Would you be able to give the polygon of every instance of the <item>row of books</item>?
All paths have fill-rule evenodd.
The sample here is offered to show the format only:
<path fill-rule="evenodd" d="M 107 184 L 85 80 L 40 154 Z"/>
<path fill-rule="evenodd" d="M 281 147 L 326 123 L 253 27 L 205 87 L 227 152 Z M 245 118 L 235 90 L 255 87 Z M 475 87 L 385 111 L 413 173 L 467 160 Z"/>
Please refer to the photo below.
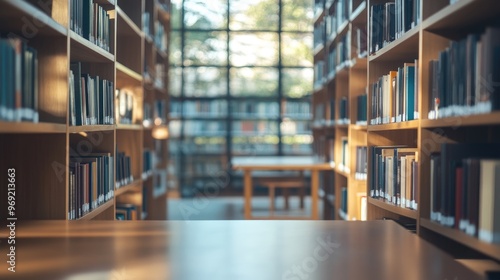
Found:
<path fill-rule="evenodd" d="M 500 185 L 500 152 L 496 143 L 460 143 L 458 144 L 442 144 L 440 152 L 431 154 L 430 166 L 431 204 L 431 220 L 439 223 L 444 226 L 459 229 L 469 235 L 477 237 L 483 241 L 500 243 L 500 224 L 495 214 L 499 213 L 498 207 L 500 200 L 498 189 Z"/>
<path fill-rule="evenodd" d="M 329 51 L 327 62 L 327 71 L 328 79 L 331 79 L 335 77 L 336 73 L 345 68 L 350 66 L 351 60 L 350 61 L 351 55 L 351 36 L 349 31 L 347 34 L 343 36 L 339 42 Z"/>
<path fill-rule="evenodd" d="M 325 40 L 325 34 L 326 22 L 323 20 L 314 26 L 313 35 L 313 45 L 315 49 L 323 45 Z"/>
<path fill-rule="evenodd" d="M 142 15 L 142 29 L 144 33 L 147 37 L 152 37 L 153 34 L 152 34 L 150 26 L 151 26 L 151 15 L 149 12 L 145 11 Z"/>
<path fill-rule="evenodd" d="M 339 216 L 344 220 L 348 220 L 348 214 L 347 216 L 348 210 L 348 191 L 347 187 L 343 187 L 342 186 L 340 196 L 341 194 L 341 199 L 339 212 Z"/>
<path fill-rule="evenodd" d="M 369 183 L 370 187 L 370 196 L 374 198 L 379 198 L 389 203 L 403 208 L 407 208 L 417 210 L 418 206 L 418 150 L 415 148 L 408 148 L 400 146 L 394 147 L 379 147 L 375 146 L 371 148 L 372 159 L 371 157 L 370 170 L 372 175 Z"/>
<path fill-rule="evenodd" d="M 69 220 L 79 219 L 91 211 L 95 209 L 107 201 L 113 198 L 114 194 L 113 182 L 114 180 L 114 158 L 109 154 L 95 154 L 95 155 L 72 157 L 70 158 L 69 179 L 69 195 L 68 199 L 69 203 L 68 216 Z"/>
<path fill-rule="evenodd" d="M 325 72 L 325 62 L 322 60 L 318 61 L 316 61 L 314 65 L 314 83 L 313 81 L 314 89 L 316 90 L 322 87 L 326 79 Z"/>
<path fill-rule="evenodd" d="M 349 5 L 348 0 L 336 0 L 335 6 L 333 10 L 330 14 L 325 17 L 325 21 L 326 35 L 328 39 L 334 37 L 341 25 L 347 22 L 349 14 Z"/>
<path fill-rule="evenodd" d="M 278 127 L 277 122 L 269 121 L 236 121 L 232 123 L 232 131 L 236 133 L 240 133 L 244 134 L 247 133 L 270 134 L 276 134 L 278 131 Z"/>
<path fill-rule="evenodd" d="M 153 197 L 157 197 L 166 193 L 167 189 L 168 179 L 168 174 L 166 169 L 162 169 L 162 170 L 155 169 L 153 175 Z M 145 194 L 144 197 L 148 197 Z"/>
<path fill-rule="evenodd" d="M 92 77 L 88 74 L 82 72 L 82 67 L 81 62 L 71 62 L 69 78 L 69 99 L 70 125 L 75 126 L 83 125 L 114 124 L 114 87 L 113 82 L 103 79 L 98 76 Z"/>
<path fill-rule="evenodd" d="M 70 0 L 70 29 L 96 45 L 109 52 L 110 48 L 111 29 L 110 18 L 106 10 L 97 3 L 94 3 L 93 0 Z"/>
<path fill-rule="evenodd" d="M 187 155 L 208 153 L 212 153 L 217 154 L 217 153 L 224 154 L 226 145 L 225 137 L 200 137 L 192 141 L 186 140 L 181 142 L 178 140 L 172 140 L 174 139 L 169 140 L 169 146 L 171 151 L 181 151 Z"/>
<path fill-rule="evenodd" d="M 191 157 L 187 161 L 185 172 L 186 176 L 192 177 L 201 176 L 208 176 L 215 173 L 225 169 L 224 164 L 220 159 L 209 158 Z"/>
<path fill-rule="evenodd" d="M 395 2 L 391 2 L 372 5 L 370 8 L 370 27 L 371 25 L 370 36 L 371 42 L 370 49 L 370 53 L 374 53 L 378 51 L 386 45 L 402 36 L 408 31 L 419 24 L 420 14 L 420 0 L 395 0 Z"/>
<path fill-rule="evenodd" d="M 210 117 L 225 116 L 227 113 L 227 100 L 214 100 L 212 101 L 197 101 L 171 102 L 171 114 L 175 116 L 180 116 L 182 112 L 184 117 Z"/>
<path fill-rule="evenodd" d="M 283 108 L 284 116 L 292 118 L 296 117 L 303 118 L 310 118 L 311 116 L 311 106 L 310 102 L 295 102 L 288 101 L 281 103 L 283 104 Z"/>
<path fill-rule="evenodd" d="M 368 52 L 368 45 L 367 38 L 368 40 L 367 26 L 365 25 L 360 26 L 362 27 L 355 27 L 356 37 L 355 45 L 356 54 L 358 58 L 363 58 L 367 56 Z"/>
<path fill-rule="evenodd" d="M 146 148 L 143 152 L 143 170 L 142 179 L 146 179 L 152 175 L 153 175 L 153 171 L 156 167 L 156 163 L 158 160 L 155 152 Z"/>
<path fill-rule="evenodd" d="M 167 122 L 166 119 L 166 108 L 165 110 L 166 104 L 165 106 L 166 102 L 165 100 L 156 100 L 153 105 L 153 106 L 149 103 L 144 103 L 143 116 L 143 122 L 144 126 L 150 126 L 154 124 L 157 125 L 165 124 Z"/>
<path fill-rule="evenodd" d="M 232 102 L 231 105 L 231 109 L 233 116 L 242 117 L 250 117 L 254 116 L 263 117 L 276 118 L 280 116 L 280 110 L 278 102 Z"/>
<path fill-rule="evenodd" d="M 338 169 L 344 172 L 349 173 L 350 173 L 349 160 L 349 151 L 348 138 L 346 137 L 342 137 L 341 140 L 341 160 L 338 166 Z"/>
<path fill-rule="evenodd" d="M 25 42 L 18 38 L 0 38 L 0 120 L 9 121 L 23 121 L 38 122 L 39 117 L 38 112 L 38 108 L 39 90 L 38 86 L 39 82 L 38 77 L 38 53 L 36 49 L 28 46 Z"/>
<path fill-rule="evenodd" d="M 163 24 L 161 22 L 157 21 L 155 23 L 155 36 L 154 41 L 157 48 L 161 51 L 167 51 L 168 42 L 167 39 L 167 33 L 165 32 L 165 28 Z"/>
<path fill-rule="evenodd" d="M 418 71 L 417 67 L 418 63 L 416 59 L 414 63 L 405 63 L 403 67 L 399 67 L 397 71 L 391 71 L 386 75 L 380 77 L 378 81 L 372 85 L 371 89 L 372 103 L 372 108 L 370 124 L 374 125 L 415 120 L 419 118 L 418 107 Z"/>
<path fill-rule="evenodd" d="M 313 125 L 317 127 L 317 126 L 321 126 L 326 125 L 326 126 L 335 125 L 346 125 L 350 123 L 349 106 L 349 102 L 348 98 L 344 96 L 345 97 L 341 97 L 339 107 L 339 115 L 336 120 L 336 112 L 335 99 L 330 99 L 329 104 L 329 116 L 326 116 L 325 112 L 326 106 L 324 103 L 320 103 L 316 104 L 315 109 L 314 120 Z M 358 107 L 358 115 L 359 113 L 359 109 L 363 110 L 363 107 Z"/>
<path fill-rule="evenodd" d="M 483 34 L 470 34 L 462 40 L 450 42 L 450 46 L 441 52 L 437 60 L 431 60 L 429 65 L 430 73 L 429 91 L 431 95 L 429 107 L 430 109 L 429 118 L 433 119 L 461 115 L 488 113 L 494 110 L 500 110 L 500 70 L 495 62 L 500 59 L 500 27 L 487 27 Z"/>
<path fill-rule="evenodd" d="M 356 158 L 355 175 L 355 179 L 360 180 L 366 180 L 367 178 L 368 166 L 368 153 L 367 155 L 368 148 L 365 146 L 356 146 Z"/>
<path fill-rule="evenodd" d="M 117 204 L 116 205 L 116 210 L 115 217 L 116 215 L 116 220 L 138 220 L 140 219 L 139 214 L 139 206 L 135 205 L 136 204 L 124 203 L 119 203 Z"/>
<path fill-rule="evenodd" d="M 135 97 L 133 92 L 127 89 L 116 89 L 116 97 L 118 101 L 118 105 L 117 124 L 132 124 L 134 121 L 134 111 Z"/>
<path fill-rule="evenodd" d="M 366 125 L 367 121 L 367 103 L 368 105 L 367 94 L 365 93 L 360 95 L 356 97 L 357 105 L 357 113 L 356 124 L 361 125 Z"/>
<path fill-rule="evenodd" d="M 132 172 L 131 157 L 125 154 L 125 152 L 118 152 L 118 149 L 116 152 L 116 181 L 115 188 L 117 189 L 123 186 L 130 184 L 134 181 L 134 178 Z"/>

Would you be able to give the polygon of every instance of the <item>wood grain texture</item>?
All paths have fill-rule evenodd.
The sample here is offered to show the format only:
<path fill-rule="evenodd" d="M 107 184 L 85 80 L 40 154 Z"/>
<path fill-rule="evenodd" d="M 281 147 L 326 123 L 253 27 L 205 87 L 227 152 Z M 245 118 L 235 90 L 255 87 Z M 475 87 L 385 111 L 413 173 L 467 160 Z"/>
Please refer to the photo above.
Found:
<path fill-rule="evenodd" d="M 22 256 L 16 274 L 4 269 L 0 270 L 0 277 L 12 279 L 66 279 L 70 276 L 85 279 L 96 278 L 145 279 L 173 279 L 180 280 L 203 279 L 285 279 L 300 273 L 315 280 L 330 279 L 457 279 L 473 280 L 482 278 L 438 249 L 390 221 L 353 222 L 299 221 L 212 221 L 166 222 L 145 221 L 139 222 L 101 222 L 97 221 L 65 222 L 58 223 L 49 221 L 18 226 L 16 254 Z M 2 236 L 6 235 L 6 229 L 2 229 Z M 48 256 L 46 252 L 58 252 Z M 401 256 L 402 251 L 411 253 Z"/>

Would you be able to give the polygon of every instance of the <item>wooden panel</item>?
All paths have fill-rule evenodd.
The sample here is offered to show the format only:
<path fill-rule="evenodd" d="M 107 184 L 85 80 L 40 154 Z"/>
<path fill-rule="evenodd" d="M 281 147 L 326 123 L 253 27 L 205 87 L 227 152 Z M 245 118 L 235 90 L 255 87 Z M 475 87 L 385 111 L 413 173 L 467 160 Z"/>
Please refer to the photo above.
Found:
<path fill-rule="evenodd" d="M 143 158 L 142 149 L 143 145 L 142 142 L 143 140 L 142 131 L 117 130 L 116 135 L 117 148 L 119 152 L 125 152 L 126 155 L 131 157 L 132 172 L 134 179 L 138 179 L 142 177 Z"/>
<path fill-rule="evenodd" d="M 51 9 L 50 5 L 46 8 L 40 9 L 31 4 L 26 1 L 12 0 L 4 0 L 0 2 L 0 30 L 2 31 L 13 32 L 25 39 L 29 40 L 39 36 L 47 37 L 48 36 L 58 36 L 62 37 L 67 35 L 67 24 L 62 25 L 50 17 Z M 63 20 L 60 17 L 59 20 Z"/>
<path fill-rule="evenodd" d="M 39 112 L 39 117 L 41 122 L 51 122 L 65 124 L 67 123 L 68 99 L 68 82 L 69 62 L 67 57 L 68 53 L 68 38 L 52 38 L 48 41 L 47 38 L 36 37 L 29 43 L 38 50 L 39 94 L 38 100 Z"/>
<path fill-rule="evenodd" d="M 35 136 L 28 134 L 0 134 L 0 153 L 3 157 L 0 161 L 0 179 L 6 183 L 7 169 L 11 168 L 15 169 L 16 190 L 15 194 L 16 200 L 15 215 L 19 220 L 36 219 L 66 219 L 67 214 L 66 205 L 68 164 L 67 159 L 67 145 L 66 134 L 39 134 Z M 5 220 L 7 208 L 6 205 L 0 210 L 1 218 Z M 7 192 L 3 190 L 0 194 L 0 201 L 6 201 Z"/>

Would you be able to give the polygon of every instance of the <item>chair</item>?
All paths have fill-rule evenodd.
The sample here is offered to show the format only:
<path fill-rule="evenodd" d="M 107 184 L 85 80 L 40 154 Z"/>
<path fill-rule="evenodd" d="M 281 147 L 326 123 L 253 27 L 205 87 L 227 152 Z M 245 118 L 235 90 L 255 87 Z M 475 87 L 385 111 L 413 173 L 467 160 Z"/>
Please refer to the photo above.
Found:
<path fill-rule="evenodd" d="M 256 182 L 260 185 L 269 189 L 270 203 L 270 211 L 274 213 L 275 206 L 276 189 L 283 189 L 283 194 L 285 201 L 285 209 L 288 210 L 289 208 L 289 195 L 290 197 L 289 189 L 293 188 L 297 188 L 299 193 L 300 203 L 300 208 L 303 209 L 304 207 L 304 203 L 305 189 L 307 185 L 305 180 L 303 171 L 298 172 L 282 171 L 267 171 L 263 172 L 256 173 Z"/>

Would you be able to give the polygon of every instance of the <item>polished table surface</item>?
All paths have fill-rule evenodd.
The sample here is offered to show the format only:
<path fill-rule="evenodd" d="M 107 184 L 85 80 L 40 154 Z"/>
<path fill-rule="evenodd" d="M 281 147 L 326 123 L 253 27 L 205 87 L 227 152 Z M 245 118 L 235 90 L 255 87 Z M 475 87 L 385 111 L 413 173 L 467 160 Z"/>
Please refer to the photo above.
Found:
<path fill-rule="evenodd" d="M 311 213 L 310 218 L 314 220 L 319 219 L 318 210 L 319 171 L 333 170 L 333 167 L 328 163 L 318 161 L 312 156 L 243 156 L 241 157 L 234 157 L 231 162 L 233 169 L 244 171 L 244 211 L 245 219 L 253 219 L 257 218 L 252 215 L 251 202 L 253 188 L 252 177 L 252 172 L 260 170 L 261 171 L 279 170 L 286 171 L 311 171 Z M 291 217 L 293 219 L 304 218 L 302 217 Z"/>
<path fill-rule="evenodd" d="M 2 228 L 0 248 L 2 263 L 0 273 L 0 279 L 109 279 L 113 280 L 136 279 L 171 279 L 180 280 L 203 279 L 244 280 L 359 279 L 381 280 L 396 279 L 439 279 L 444 280 L 465 279 L 469 280 L 482 279 L 435 247 L 391 221 L 348 222 L 343 221 L 77 221 L 48 221 L 19 224 L 16 229 L 16 273 L 8 272 L 6 261 L 7 247 L 6 240 L 7 232 Z"/>

